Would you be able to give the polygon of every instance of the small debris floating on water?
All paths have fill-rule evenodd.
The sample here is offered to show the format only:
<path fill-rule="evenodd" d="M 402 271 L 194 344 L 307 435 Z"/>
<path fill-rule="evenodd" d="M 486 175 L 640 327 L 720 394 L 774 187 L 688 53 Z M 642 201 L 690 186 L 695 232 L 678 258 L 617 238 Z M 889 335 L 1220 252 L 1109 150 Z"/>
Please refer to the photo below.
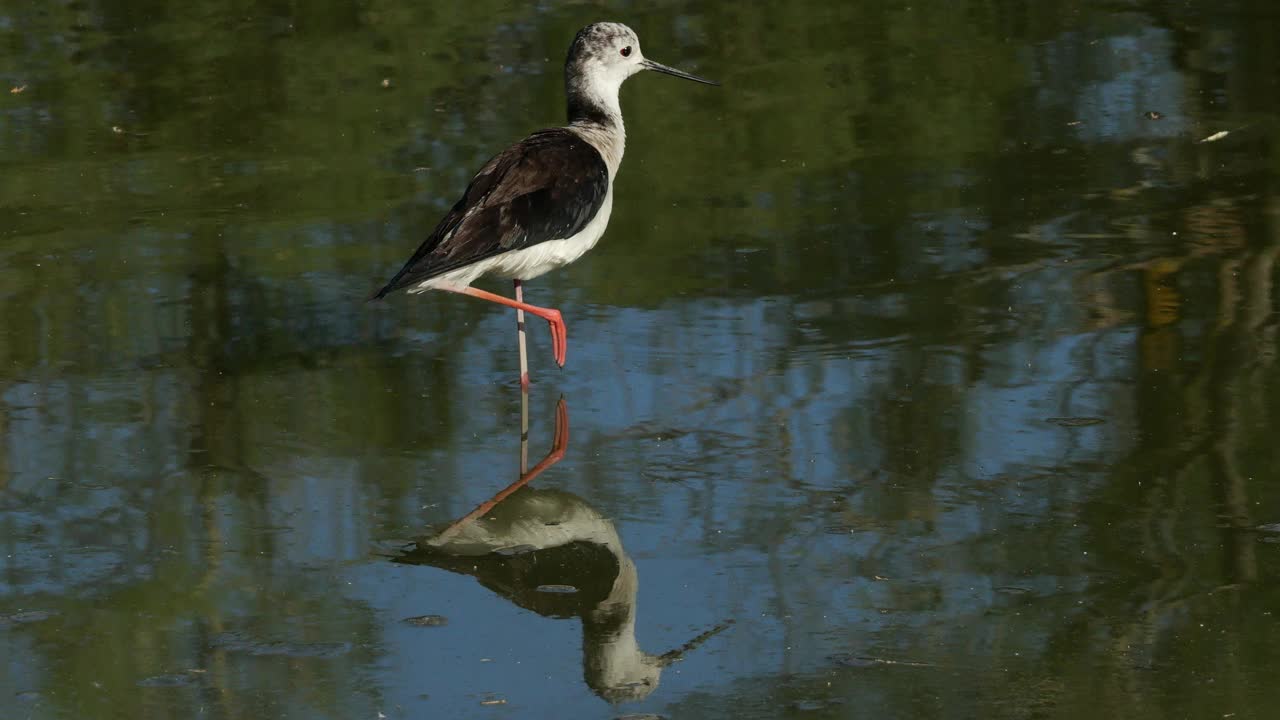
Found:
<path fill-rule="evenodd" d="M 429 614 L 425 615 L 404 618 L 402 622 L 412 626 L 421 627 L 440 627 L 448 624 L 448 620 L 445 616 Z"/>
<path fill-rule="evenodd" d="M 536 592 L 569 594 L 576 593 L 579 591 L 576 587 L 570 585 L 554 584 L 544 584 L 546 585 L 541 585 L 536 588 Z"/>
<path fill-rule="evenodd" d="M 1224 138 L 1230 134 L 1230 131 L 1218 131 L 1198 141 L 1200 143 L 1206 143 L 1215 142 Z"/>
<path fill-rule="evenodd" d="M 508 702 L 504 699 L 495 698 L 491 699 L 486 699 L 479 702 L 483 706 L 489 706 L 504 705 Z"/>
<path fill-rule="evenodd" d="M 9 93 L 15 95 L 20 94 L 27 89 L 27 85 L 23 85 L 11 87 Z"/>
<path fill-rule="evenodd" d="M 1164 114 L 1154 110 L 1149 110 L 1143 114 L 1143 118 L 1144 117 L 1151 120 L 1158 120 L 1163 119 Z"/>

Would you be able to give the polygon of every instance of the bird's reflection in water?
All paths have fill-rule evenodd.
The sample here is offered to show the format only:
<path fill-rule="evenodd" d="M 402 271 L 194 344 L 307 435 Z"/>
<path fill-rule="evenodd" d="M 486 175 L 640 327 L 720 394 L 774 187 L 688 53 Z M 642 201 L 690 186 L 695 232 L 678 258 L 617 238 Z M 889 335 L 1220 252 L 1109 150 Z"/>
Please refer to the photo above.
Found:
<path fill-rule="evenodd" d="M 550 453 L 531 470 L 527 470 L 527 393 L 523 398 L 521 479 L 441 532 L 420 538 L 393 560 L 400 563 L 427 565 L 475 577 L 481 584 L 521 607 L 548 617 L 582 619 L 584 677 L 593 692 L 612 703 L 640 700 L 656 689 L 663 669 L 726 627 L 725 623 L 699 635 L 681 647 L 661 655 L 651 655 L 638 648 L 635 632 L 638 574 L 634 563 L 626 552 L 613 522 L 578 496 L 561 490 L 529 488 L 527 482 L 562 458 L 568 439 L 568 411 L 563 397 L 557 406 L 555 439 Z"/>

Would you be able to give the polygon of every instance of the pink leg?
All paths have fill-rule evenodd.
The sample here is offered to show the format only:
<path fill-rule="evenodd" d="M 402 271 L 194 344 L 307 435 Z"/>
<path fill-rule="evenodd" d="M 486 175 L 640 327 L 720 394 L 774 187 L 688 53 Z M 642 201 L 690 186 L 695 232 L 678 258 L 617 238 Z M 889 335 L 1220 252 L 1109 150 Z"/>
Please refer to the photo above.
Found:
<path fill-rule="evenodd" d="M 470 287 L 457 287 L 441 286 L 440 289 L 470 296 L 515 308 L 545 319 L 549 323 L 553 344 L 553 350 L 557 364 L 564 367 L 567 345 L 567 331 L 560 312 L 555 309 L 538 307 L 489 292 Z"/>
<path fill-rule="evenodd" d="M 535 466 L 522 474 L 518 480 L 501 490 L 488 500 L 482 503 L 465 516 L 456 521 L 439 534 L 439 538 L 446 539 L 456 534 L 463 526 L 485 515 L 501 502 L 549 468 L 563 459 L 568 444 L 569 432 L 567 404 L 562 396 L 556 407 L 556 421 L 552 448 L 544 458 Z"/>

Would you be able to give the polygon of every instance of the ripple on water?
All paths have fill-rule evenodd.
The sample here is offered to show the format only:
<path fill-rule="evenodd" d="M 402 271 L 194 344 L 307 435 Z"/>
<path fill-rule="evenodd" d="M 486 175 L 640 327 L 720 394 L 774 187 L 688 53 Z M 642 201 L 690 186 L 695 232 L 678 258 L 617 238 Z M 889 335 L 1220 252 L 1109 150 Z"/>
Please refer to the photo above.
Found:
<path fill-rule="evenodd" d="M 1096 417 L 1074 416 L 1068 417 L 1055 417 L 1047 418 L 1047 422 L 1064 427 L 1084 427 L 1101 424 L 1105 422 L 1105 418 Z"/>
<path fill-rule="evenodd" d="M 537 592 L 547 593 L 570 594 L 579 592 L 578 588 L 570 585 L 556 584 L 546 584 L 540 585 L 536 588 Z"/>
<path fill-rule="evenodd" d="M 0 627 L 8 625 L 18 625 L 39 622 L 46 620 L 57 615 L 57 611 L 43 610 L 26 610 L 9 613 L 0 614 Z"/>
<path fill-rule="evenodd" d="M 331 642 L 301 643 L 285 641 L 261 641 L 245 638 L 233 632 L 218 636 L 211 644 L 213 648 L 234 653 L 243 653 L 256 656 L 282 656 L 294 658 L 333 658 L 342 656 L 350 652 L 352 645 L 348 642 Z"/>
<path fill-rule="evenodd" d="M 184 687 L 196 684 L 200 674 L 192 671 L 187 672 L 155 675 L 141 680 L 136 683 L 140 687 L 152 687 L 156 688 L 175 687 Z"/>
<path fill-rule="evenodd" d="M 425 615 L 405 618 L 401 621 L 406 624 L 417 627 L 438 627 L 448 625 L 448 620 L 445 616 L 439 615 L 430 615 Z"/>

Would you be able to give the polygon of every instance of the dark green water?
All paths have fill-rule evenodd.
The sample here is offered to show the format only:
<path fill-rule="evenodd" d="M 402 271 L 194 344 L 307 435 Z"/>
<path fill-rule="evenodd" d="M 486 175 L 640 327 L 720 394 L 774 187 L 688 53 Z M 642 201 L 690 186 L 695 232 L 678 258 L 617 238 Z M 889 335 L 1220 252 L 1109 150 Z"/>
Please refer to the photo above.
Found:
<path fill-rule="evenodd" d="M 1280 313 L 1280 7 L 1269 0 L 1111 2 L 577 3 L 0 2 L 0 378 L 0 718 L 612 718 L 629 714 L 682 718 L 1264 718 L 1280 707 Z M 439 548 L 425 540 L 519 477 L 521 421 L 512 314 L 472 299 L 437 294 L 362 302 L 405 259 L 487 156 L 533 129 L 562 122 L 561 61 L 575 29 L 599 18 L 631 23 L 650 57 L 723 81 L 719 89 L 643 74 L 623 88 L 629 137 L 609 233 L 582 262 L 529 284 L 529 299 L 563 309 L 569 330 L 568 367 L 555 369 L 544 322 L 531 324 L 530 465 L 549 451 L 561 395 L 570 425 L 563 460 Z M 506 552 L 457 554 L 479 527 L 508 539 Z"/>

